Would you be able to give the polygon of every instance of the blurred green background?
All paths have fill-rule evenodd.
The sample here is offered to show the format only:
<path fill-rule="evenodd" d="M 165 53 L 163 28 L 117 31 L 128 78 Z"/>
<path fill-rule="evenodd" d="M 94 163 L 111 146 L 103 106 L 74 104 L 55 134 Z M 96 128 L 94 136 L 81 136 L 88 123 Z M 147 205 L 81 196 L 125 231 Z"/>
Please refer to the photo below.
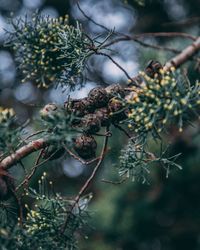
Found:
<path fill-rule="evenodd" d="M 166 180 L 166 172 L 158 167 L 151 170 L 148 184 L 135 183 L 128 181 L 119 185 L 114 185 L 102 182 L 102 179 L 113 180 L 118 180 L 117 171 L 118 157 L 122 148 L 128 141 L 120 131 L 112 128 L 113 135 L 109 144 L 109 152 L 98 176 L 88 191 L 93 193 L 94 197 L 89 208 L 91 212 L 90 226 L 86 232 L 89 238 L 79 241 L 80 249 L 109 250 L 200 250 L 200 148 L 199 121 L 194 121 L 194 127 L 187 126 L 182 134 L 176 134 L 172 127 L 169 135 L 165 136 L 165 143 L 171 143 L 170 150 L 172 154 L 183 152 L 177 162 L 183 167 L 182 171 L 174 170 Z M 71 24 L 75 23 L 75 18 L 81 21 L 85 30 L 93 37 L 105 31 L 87 20 L 76 7 L 75 1 L 61 0 L 0 0 L 0 40 L 1 44 L 0 57 L 0 104 L 9 107 L 14 107 L 20 123 L 30 118 L 31 122 L 24 134 L 30 133 L 36 130 L 38 126 L 33 119 L 42 105 L 49 102 L 63 103 L 67 98 L 67 93 L 63 93 L 61 89 L 39 90 L 31 82 L 21 85 L 12 54 L 4 46 L 4 29 L 10 29 L 6 21 L 12 11 L 17 16 L 29 15 L 37 9 L 48 15 L 55 17 L 61 15 L 69 14 Z M 113 0 L 81 0 L 80 4 L 84 11 L 93 19 L 111 29 L 128 34 L 134 34 L 146 32 L 187 32 L 194 35 L 199 35 L 200 23 L 200 2 L 196 0 L 157 0 L 148 1 L 132 0 L 127 1 Z M 55 190 L 64 195 L 75 195 L 91 172 L 92 167 L 84 167 L 76 161 L 66 156 L 58 160 L 48 163 L 39 170 L 30 183 L 35 187 L 40 174 L 46 170 L 48 174 L 48 178 L 54 182 Z M 133 42 L 124 42 L 112 47 L 118 52 L 114 56 L 132 76 L 139 70 L 143 70 L 149 59 L 157 59 L 163 63 L 173 56 L 172 52 L 160 51 L 142 47 Z M 91 69 L 90 78 L 82 90 L 77 90 L 71 95 L 82 97 L 86 95 L 90 89 L 96 85 L 106 85 L 117 82 L 124 83 L 124 76 L 112 63 L 105 58 L 94 57 L 90 63 Z M 182 38 L 168 38 L 147 38 L 142 40 L 149 43 L 181 49 L 191 42 Z M 190 79 L 193 81 L 199 77 L 199 70 L 194 60 L 186 65 Z M 23 179 L 23 171 L 16 167 L 12 170 L 18 180 Z M 30 167 L 36 156 L 32 155 L 24 160 L 24 164 Z M 101 142 L 101 138 L 97 139 Z"/>

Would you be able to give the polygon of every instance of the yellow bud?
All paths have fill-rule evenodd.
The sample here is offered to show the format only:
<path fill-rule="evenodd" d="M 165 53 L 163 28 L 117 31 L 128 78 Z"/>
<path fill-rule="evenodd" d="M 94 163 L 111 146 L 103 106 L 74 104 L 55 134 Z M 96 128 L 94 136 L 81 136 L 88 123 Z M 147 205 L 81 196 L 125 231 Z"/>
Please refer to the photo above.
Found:
<path fill-rule="evenodd" d="M 186 105 L 187 104 L 187 100 L 183 98 L 180 100 L 181 104 Z"/>
<path fill-rule="evenodd" d="M 164 69 L 160 69 L 159 71 L 161 75 L 162 73 L 162 76 L 165 72 Z"/>
<path fill-rule="evenodd" d="M 176 109 L 173 114 L 174 114 L 176 117 L 179 113 Z"/>
<path fill-rule="evenodd" d="M 176 69 L 173 65 L 170 69 L 173 73 Z"/>
<path fill-rule="evenodd" d="M 168 119 L 163 119 L 162 123 L 165 124 L 166 124 L 167 120 Z"/>

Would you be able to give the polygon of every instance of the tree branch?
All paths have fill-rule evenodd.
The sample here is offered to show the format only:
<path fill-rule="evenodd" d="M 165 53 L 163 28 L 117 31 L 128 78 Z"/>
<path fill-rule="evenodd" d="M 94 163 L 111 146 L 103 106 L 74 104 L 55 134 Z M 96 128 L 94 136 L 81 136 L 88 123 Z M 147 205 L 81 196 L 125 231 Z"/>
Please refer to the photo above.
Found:
<path fill-rule="evenodd" d="M 37 151 L 48 146 L 50 142 L 48 142 L 48 140 L 43 139 L 40 139 L 33 141 L 24 146 L 17 150 L 13 153 L 5 158 L 0 162 L 0 168 L 4 169 L 8 169 L 9 168 L 14 164 L 25 157 L 33 152 Z"/>
<path fill-rule="evenodd" d="M 200 37 L 198 37 L 196 41 L 187 47 L 179 54 L 173 58 L 165 64 L 165 69 L 168 70 L 172 67 L 172 66 L 176 68 L 180 66 L 190 59 L 191 58 L 196 54 L 199 52 L 200 48 Z"/>
<path fill-rule="evenodd" d="M 51 144 L 51 140 L 41 138 L 33 141 L 24 146 L 20 148 L 10 155 L 6 157 L 1 161 L 0 162 L 0 168 L 4 169 L 8 169 L 17 162 L 33 152 L 37 151 Z M 173 66 L 176 68 L 180 67 L 183 64 L 193 57 L 193 56 L 199 52 L 200 48 L 200 37 L 198 37 L 197 40 L 187 47 L 179 54 L 170 60 L 165 64 L 165 69 L 168 70 Z M 133 80 L 137 78 L 137 76 L 133 78 Z M 130 94 L 126 96 L 128 97 Z"/>
<path fill-rule="evenodd" d="M 90 176 L 86 181 L 80 190 L 77 196 L 75 197 L 74 202 L 70 209 L 69 214 L 71 213 L 79 201 L 81 197 L 86 190 L 89 186 L 92 181 L 96 175 L 97 172 L 103 161 L 107 147 L 108 141 L 108 136 L 105 136 L 105 137 L 101 153 L 99 157 L 99 161 L 97 163 Z M 66 229 L 68 220 L 68 215 L 61 231 L 63 234 L 65 230 Z M 108 132 L 108 126 L 106 129 L 106 132 Z"/>

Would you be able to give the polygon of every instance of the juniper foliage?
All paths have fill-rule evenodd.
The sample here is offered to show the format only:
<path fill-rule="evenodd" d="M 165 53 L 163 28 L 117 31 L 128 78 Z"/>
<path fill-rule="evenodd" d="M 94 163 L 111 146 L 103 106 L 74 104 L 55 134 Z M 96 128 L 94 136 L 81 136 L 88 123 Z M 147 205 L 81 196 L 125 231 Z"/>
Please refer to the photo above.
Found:
<path fill-rule="evenodd" d="M 12 30 L 6 32 L 8 33 L 7 46 L 11 46 L 14 50 L 16 60 L 19 66 L 20 71 L 23 75 L 22 83 L 31 80 L 35 82 L 37 86 L 46 88 L 53 83 L 56 84 L 60 84 L 70 89 L 74 89 L 75 85 L 83 82 L 81 80 L 84 70 L 85 63 L 90 53 L 91 42 L 84 33 L 79 22 L 76 23 L 76 27 L 69 25 L 68 20 L 68 16 L 57 18 L 53 18 L 35 13 L 30 21 L 26 16 L 24 19 L 20 18 L 15 20 L 11 19 Z"/>
<path fill-rule="evenodd" d="M 87 207 L 90 197 L 83 197 L 73 210 L 71 210 L 72 203 L 73 202 L 62 197 L 57 193 L 54 192 L 52 182 L 47 180 L 46 173 L 44 173 L 39 181 L 39 190 L 37 191 L 31 188 L 26 192 L 26 197 L 32 200 L 32 208 L 25 204 L 26 211 L 26 215 L 23 221 L 24 227 L 20 225 L 19 220 L 16 224 L 16 213 L 14 217 L 12 214 L 14 212 L 6 202 L 1 202 L 0 206 L 2 215 L 5 215 L 1 221 L 0 240 L 1 249 L 18 249 L 22 250 L 29 249 L 65 249 L 72 250 L 77 248 L 77 237 L 76 235 L 86 222 L 85 222 L 88 217 Z M 61 232 L 61 229 L 67 217 L 68 217 L 67 226 L 64 233 Z"/>
<path fill-rule="evenodd" d="M 45 105 L 40 111 L 40 122 L 43 130 L 40 134 L 50 145 L 46 150 L 47 155 L 42 157 L 46 159 L 57 151 L 65 153 L 65 143 L 75 150 L 70 155 L 82 162 L 96 156 L 97 143 L 95 138 L 103 127 L 108 128 L 111 124 L 118 128 L 121 124 L 128 127 L 129 131 L 135 135 L 129 139 L 127 146 L 121 152 L 118 170 L 120 177 L 129 177 L 134 181 L 147 182 L 152 166 L 158 165 L 165 168 L 167 177 L 172 167 L 182 169 L 180 165 L 175 162 L 179 154 L 167 157 L 166 150 L 161 150 L 160 156 L 149 150 L 149 144 L 152 140 L 162 145 L 163 134 L 174 124 L 178 127 L 179 132 L 182 132 L 185 123 L 193 119 L 193 115 L 198 116 L 197 110 L 199 106 L 200 82 L 191 84 L 188 79 L 180 77 L 180 72 L 176 73 L 172 67 L 169 72 L 161 68 L 151 77 L 144 72 L 140 72 L 141 83 L 139 87 L 135 86 L 128 88 L 116 84 L 113 88 L 94 88 L 87 97 L 80 100 L 68 100 L 61 106 L 53 103 Z M 77 86 L 82 87 L 82 78 L 86 69 L 88 58 L 103 48 L 104 42 L 110 38 L 110 32 L 103 42 L 99 42 L 85 34 L 79 22 L 74 26 L 69 25 L 67 16 L 53 19 L 35 14 L 30 21 L 27 17 L 23 19 L 11 20 L 13 30 L 9 33 L 8 45 L 13 47 L 20 71 L 23 75 L 22 82 L 31 81 L 39 87 L 47 87 L 60 84 L 63 89 L 68 88 L 72 90 Z M 38 191 L 32 188 L 26 189 L 26 198 L 32 199 L 31 206 L 25 205 L 24 217 L 17 222 L 16 211 L 12 209 L 11 203 L 6 200 L 2 200 L 0 205 L 2 217 L 0 227 L 0 242 L 2 249 L 75 249 L 77 244 L 76 237 L 88 218 L 87 207 L 91 197 L 77 197 L 73 201 L 53 192 L 52 183 L 47 181 L 45 172 L 39 182 Z M 18 141 L 25 146 L 34 138 L 40 138 L 37 134 L 26 140 L 20 140 L 20 128 L 15 121 L 14 112 L 10 109 L 0 108 L 0 148 L 1 158 L 16 150 Z M 0 185 L 0 189 L 4 188 L 7 184 L 5 180 Z M 66 222 L 66 230 L 62 231 L 62 227 Z M 102 136 L 112 136 L 108 132 Z M 130 95 L 125 96 L 128 89 Z M 136 2 L 143 4 L 144 0 Z M 17 195 L 14 202 L 17 203 Z M 19 223 L 23 222 L 23 228 Z M 131 136 L 124 130 L 126 135 Z M 0 180 L 6 176 L 2 175 Z"/>

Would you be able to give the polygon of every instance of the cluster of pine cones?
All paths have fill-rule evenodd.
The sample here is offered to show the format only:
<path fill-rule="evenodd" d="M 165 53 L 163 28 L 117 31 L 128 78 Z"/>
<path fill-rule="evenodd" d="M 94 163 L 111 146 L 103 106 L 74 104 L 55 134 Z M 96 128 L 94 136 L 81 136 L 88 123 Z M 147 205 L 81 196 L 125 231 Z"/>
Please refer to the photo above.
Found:
<path fill-rule="evenodd" d="M 94 135 L 98 133 L 102 127 L 107 127 L 111 125 L 111 124 L 115 125 L 124 120 L 128 117 L 128 112 L 125 99 L 127 96 L 126 90 L 118 84 L 113 84 L 106 88 L 100 87 L 93 88 L 89 93 L 87 97 L 81 99 L 77 99 L 69 100 L 64 104 L 64 109 L 69 113 L 73 114 L 72 126 L 79 129 L 84 132 L 79 136 L 73 139 L 73 147 L 77 154 L 82 158 L 86 160 L 95 157 L 95 153 L 97 148 L 97 144 Z M 159 62 L 151 60 L 145 70 L 145 72 L 149 77 L 153 78 L 156 73 L 158 73 L 162 66 Z M 57 108 L 55 104 L 47 104 L 43 109 L 41 113 L 45 116 L 45 113 L 56 112 Z M 133 79 L 137 84 L 141 84 L 140 76 Z"/>
<path fill-rule="evenodd" d="M 75 115 L 76 118 L 73 121 L 73 125 L 83 130 L 83 134 L 73 139 L 73 145 L 74 149 L 79 156 L 84 159 L 89 159 L 95 157 L 95 154 L 97 146 L 96 139 L 92 136 L 100 131 L 101 127 L 106 127 L 112 124 L 118 123 L 122 120 L 126 119 L 127 113 L 123 103 L 123 99 L 125 96 L 125 91 L 119 84 L 115 84 L 110 86 L 106 88 L 101 87 L 97 87 L 91 90 L 86 98 L 72 100 L 65 103 L 65 108 L 66 108 Z"/>

